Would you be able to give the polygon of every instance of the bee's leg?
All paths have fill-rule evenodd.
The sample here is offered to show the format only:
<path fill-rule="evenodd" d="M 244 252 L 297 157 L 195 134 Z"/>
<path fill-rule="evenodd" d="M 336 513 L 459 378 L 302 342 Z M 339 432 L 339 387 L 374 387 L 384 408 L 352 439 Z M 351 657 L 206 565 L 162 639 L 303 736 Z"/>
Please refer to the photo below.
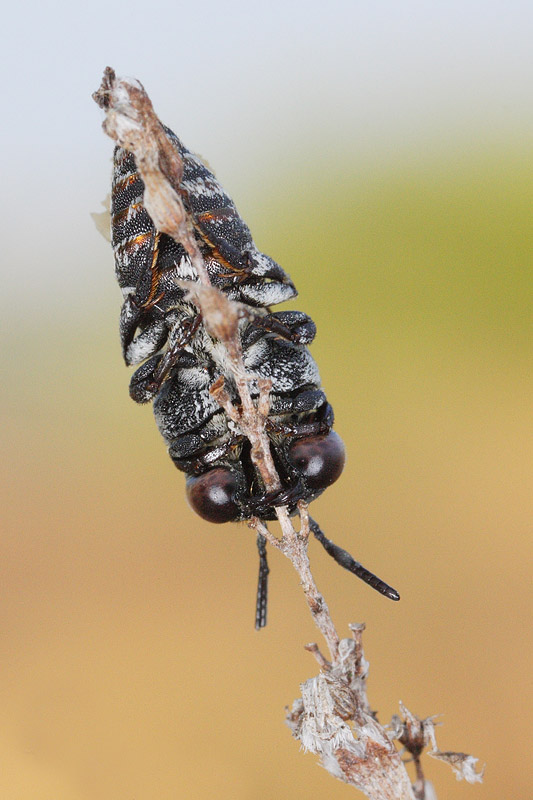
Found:
<path fill-rule="evenodd" d="M 271 396 L 271 415 L 266 422 L 267 431 L 272 434 L 281 434 L 288 437 L 304 437 L 328 434 L 332 428 L 334 420 L 334 415 L 332 407 L 327 401 L 324 392 L 318 389 L 306 389 L 299 392 L 295 397 L 277 396 Z M 316 414 L 308 421 L 300 421 L 296 418 L 292 420 L 283 419 L 285 415 L 311 412 L 316 410 Z"/>
<path fill-rule="evenodd" d="M 294 485 L 289 487 L 285 487 L 275 491 L 254 495 L 247 500 L 247 507 L 249 512 L 249 516 L 256 516 L 260 518 L 266 517 L 270 519 L 276 518 L 273 512 L 274 508 L 288 505 L 293 507 L 302 496 L 302 486 L 299 482 Z"/>
<path fill-rule="evenodd" d="M 157 395 L 173 367 L 193 367 L 197 363 L 194 356 L 183 349 L 193 339 L 202 318 L 198 315 L 192 319 L 187 318 L 178 326 L 172 330 L 168 338 L 168 346 L 164 353 L 158 353 L 147 360 L 134 374 L 130 382 L 130 395 L 136 402 L 143 403 L 150 401 Z"/>
<path fill-rule="evenodd" d="M 316 411 L 321 418 L 325 418 L 333 415 L 333 411 L 330 415 L 327 409 L 331 409 L 328 403 L 324 391 L 315 387 L 303 388 L 292 396 L 287 394 L 272 394 L 270 402 L 270 413 L 273 415 L 284 415 L 291 414 L 298 415 L 303 413 Z M 330 424 L 334 421 L 332 418 Z"/>
<path fill-rule="evenodd" d="M 331 427 L 323 422 L 316 420 L 312 422 L 307 422 L 283 423 L 267 419 L 266 424 L 267 432 L 272 435 L 284 435 L 289 441 L 296 437 L 303 438 L 326 435 L 330 432 Z"/>
<path fill-rule="evenodd" d="M 192 355 L 177 348 L 170 348 L 163 354 L 157 354 L 148 359 L 133 375 L 130 381 L 129 391 L 132 399 L 139 403 L 145 403 L 154 399 L 160 390 L 162 385 L 170 370 L 177 366 L 181 367 L 194 366 L 197 362 Z"/>
<path fill-rule="evenodd" d="M 153 389 L 154 385 L 153 375 L 163 357 L 159 354 L 150 358 L 140 367 L 134 373 L 130 381 L 129 390 L 130 396 L 136 403 L 146 403 L 153 399 L 159 390 L 157 386 Z"/>
<path fill-rule="evenodd" d="M 260 315 L 252 311 L 246 310 L 245 312 L 250 321 L 250 325 L 245 330 L 242 337 L 242 344 L 244 351 L 267 333 L 272 334 L 285 340 L 300 344 L 311 344 L 316 334 L 316 325 L 310 317 L 302 312 L 296 311 L 285 311 L 264 315 Z"/>
<path fill-rule="evenodd" d="M 270 571 L 268 566 L 266 548 L 266 539 L 262 534 L 258 533 L 257 538 L 257 546 L 259 554 L 259 570 L 257 592 L 256 602 L 255 625 L 256 630 L 259 630 L 267 625 L 268 576 Z"/>
<path fill-rule="evenodd" d="M 177 437 L 170 443 L 169 454 L 176 467 L 182 471 L 193 475 L 203 471 L 228 455 L 232 449 L 240 444 L 244 438 L 236 433 L 225 442 L 214 446 L 210 446 L 208 436 L 195 432 L 193 433 L 185 433 Z M 218 438 L 218 433 L 213 430 L 212 439 Z"/>
<path fill-rule="evenodd" d="M 201 316 L 197 315 L 193 317 L 186 317 L 176 326 L 171 331 L 169 337 L 169 344 L 167 349 L 154 372 L 154 381 L 160 388 L 173 366 L 182 358 L 188 358 L 192 366 L 197 362 L 190 353 L 182 353 L 185 347 L 191 342 L 199 327 L 201 322 Z"/>
<path fill-rule="evenodd" d="M 227 281 L 226 287 L 237 289 L 237 298 L 247 305 L 267 308 L 295 297 L 297 292 L 290 278 L 273 259 L 257 251 L 251 240 L 250 232 L 245 224 L 237 215 L 234 207 L 226 206 L 195 215 L 192 222 L 200 237 L 208 247 L 208 251 L 223 268 L 221 278 Z"/>
<path fill-rule="evenodd" d="M 121 311 L 119 328 L 124 360 L 129 365 L 140 363 L 150 356 L 154 355 L 164 344 L 168 336 L 168 330 L 163 317 L 159 312 L 153 312 L 149 318 L 141 307 L 137 303 L 134 295 L 130 294 L 125 299 Z"/>
<path fill-rule="evenodd" d="M 336 562 L 344 568 L 351 572 L 377 591 L 389 598 L 396 601 L 400 599 L 399 593 L 356 561 L 353 558 L 348 552 L 328 539 L 314 520 L 310 518 L 310 528 L 316 538 L 322 545 L 328 554 L 333 557 Z"/>

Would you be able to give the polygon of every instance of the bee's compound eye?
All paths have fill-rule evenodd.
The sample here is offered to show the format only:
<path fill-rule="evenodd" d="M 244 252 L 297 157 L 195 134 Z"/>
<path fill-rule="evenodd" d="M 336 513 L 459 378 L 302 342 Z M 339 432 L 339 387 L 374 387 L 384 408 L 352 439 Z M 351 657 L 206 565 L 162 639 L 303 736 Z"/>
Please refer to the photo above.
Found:
<path fill-rule="evenodd" d="M 220 467 L 211 470 L 197 477 L 192 476 L 187 478 L 186 487 L 186 493 L 189 504 L 194 511 L 205 520 L 215 523 L 222 523 L 239 519 L 239 509 L 235 501 L 235 493 L 237 486 L 236 480 L 232 473 L 229 469 Z"/>
<path fill-rule="evenodd" d="M 341 475 L 345 462 L 345 449 L 341 438 L 336 432 L 332 431 L 326 435 L 299 439 L 289 448 L 289 457 L 294 466 L 302 473 L 309 488 L 313 490 L 324 489 L 336 481 Z"/>

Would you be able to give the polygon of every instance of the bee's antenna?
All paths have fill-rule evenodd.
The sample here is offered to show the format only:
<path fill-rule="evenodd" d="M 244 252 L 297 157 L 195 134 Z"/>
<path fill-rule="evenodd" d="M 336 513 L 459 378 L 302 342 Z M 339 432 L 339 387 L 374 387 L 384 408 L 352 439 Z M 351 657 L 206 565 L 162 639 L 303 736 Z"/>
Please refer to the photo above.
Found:
<path fill-rule="evenodd" d="M 270 571 L 268 566 L 266 548 L 266 539 L 262 534 L 258 533 L 257 538 L 257 546 L 259 554 L 259 570 L 256 605 L 255 627 L 257 631 L 266 626 L 267 622 L 268 577 Z"/>
<path fill-rule="evenodd" d="M 348 552 L 328 539 L 324 534 L 317 523 L 311 518 L 309 518 L 310 528 L 316 538 L 322 545 L 328 554 L 333 557 L 337 563 L 355 575 L 377 591 L 389 598 L 396 601 L 400 599 L 399 593 L 356 561 L 353 558 Z"/>

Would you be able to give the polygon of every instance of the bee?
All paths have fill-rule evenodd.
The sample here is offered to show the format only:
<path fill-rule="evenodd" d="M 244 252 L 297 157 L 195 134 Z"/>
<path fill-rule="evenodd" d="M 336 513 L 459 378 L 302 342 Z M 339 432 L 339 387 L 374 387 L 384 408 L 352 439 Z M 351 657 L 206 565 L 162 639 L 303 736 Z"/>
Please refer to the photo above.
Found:
<path fill-rule="evenodd" d="M 259 380 L 271 381 L 270 410 L 265 426 L 282 488 L 268 492 L 252 460 L 250 444 L 210 391 L 210 387 L 221 378 L 232 402 L 240 403 L 224 345 L 209 333 L 195 304 L 188 299 L 182 281 L 198 281 L 198 276 L 184 247 L 155 227 L 143 203 L 144 186 L 133 155 L 120 147 L 115 147 L 112 190 L 111 225 L 116 274 L 123 296 L 120 324 L 120 336 L 125 364 L 137 366 L 130 383 L 130 396 L 138 403 L 152 402 L 156 421 L 174 465 L 186 475 L 186 496 L 193 510 L 205 520 L 221 523 L 257 518 L 275 520 L 277 506 L 286 506 L 290 514 L 296 513 L 298 501 L 311 502 L 340 477 L 345 463 L 345 451 L 341 438 L 333 429 L 334 413 L 321 386 L 318 369 L 308 349 L 317 331 L 311 317 L 299 311 L 274 311 L 270 308 L 297 296 L 293 281 L 273 259 L 259 251 L 234 204 L 203 161 L 187 149 L 170 129 L 164 130 L 183 162 L 183 176 L 174 188 L 183 202 L 213 286 L 251 311 L 238 324 L 244 365 L 250 377 L 251 397 L 259 397 Z M 400 595 L 325 537 L 316 522 L 311 521 L 312 532 L 336 561 L 394 600 Z M 266 625 L 267 560 L 265 538 L 259 535 L 260 572 L 255 627 Z"/>

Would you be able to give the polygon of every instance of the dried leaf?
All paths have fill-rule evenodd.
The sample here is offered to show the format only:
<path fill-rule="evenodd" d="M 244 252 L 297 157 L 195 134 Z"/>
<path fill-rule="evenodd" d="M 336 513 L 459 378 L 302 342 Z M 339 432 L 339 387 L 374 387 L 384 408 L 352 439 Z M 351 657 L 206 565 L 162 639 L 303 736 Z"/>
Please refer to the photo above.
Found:
<path fill-rule="evenodd" d="M 101 212 L 92 212 L 91 216 L 98 231 L 108 242 L 111 242 L 111 224 L 110 207 L 111 199 L 109 194 L 102 203 L 105 210 Z"/>
<path fill-rule="evenodd" d="M 449 764 L 455 773 L 457 780 L 465 779 L 469 783 L 482 782 L 485 768 L 484 765 L 479 772 L 476 772 L 476 765 L 479 759 L 465 753 L 457 752 L 445 752 L 438 750 L 428 751 L 428 755 Z"/>

